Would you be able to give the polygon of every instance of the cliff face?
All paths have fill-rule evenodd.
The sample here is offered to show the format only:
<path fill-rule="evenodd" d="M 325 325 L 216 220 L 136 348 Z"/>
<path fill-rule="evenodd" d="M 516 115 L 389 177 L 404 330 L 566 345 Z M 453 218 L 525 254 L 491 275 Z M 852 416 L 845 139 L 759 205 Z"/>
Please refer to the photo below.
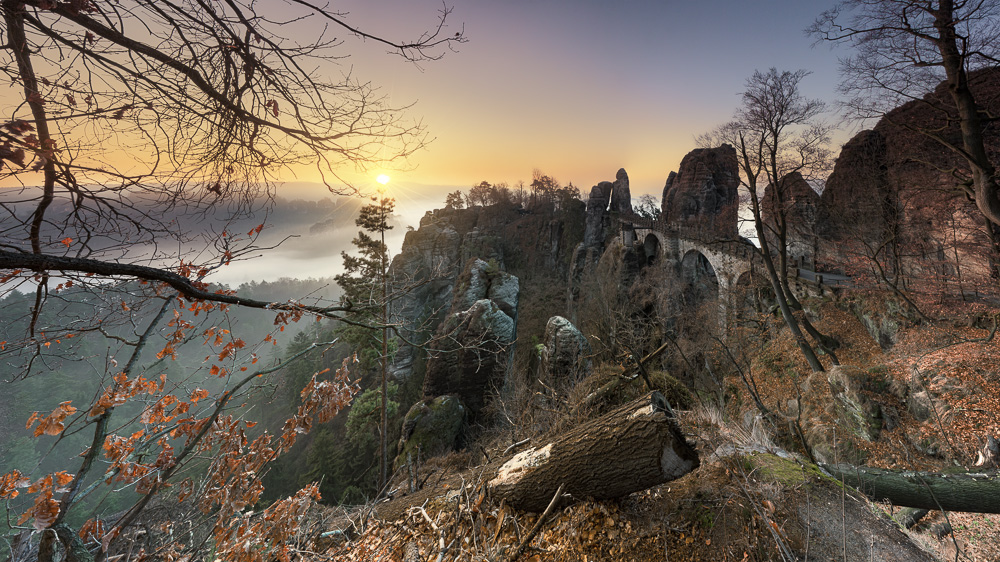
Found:
<path fill-rule="evenodd" d="M 871 131 L 863 131 L 846 144 L 828 181 L 817 211 L 817 231 L 821 236 L 821 257 L 831 263 L 849 263 L 881 249 L 879 258 L 889 267 L 892 274 L 899 273 L 917 283 L 930 282 L 965 285 L 964 290 L 989 280 L 988 243 L 984 221 L 975 205 L 965 194 L 959 184 L 971 176 L 965 160 L 921 130 L 960 144 L 961 134 L 947 87 L 943 84 L 923 99 L 912 101 L 886 114 Z M 979 103 L 992 115 L 1000 111 L 1000 69 L 975 72 L 970 78 L 970 85 Z M 993 161 L 1000 161 L 1000 134 L 994 129 L 986 129 L 987 147 Z"/>
<path fill-rule="evenodd" d="M 431 351 L 423 384 L 424 398 L 432 398 L 444 395 L 456 395 L 467 408 L 471 419 L 475 420 L 493 390 L 502 388 L 516 333 L 515 329 L 519 292 L 519 282 L 517 278 L 482 260 L 472 259 L 458 279 L 455 296 L 448 314 L 430 344 Z"/>
<path fill-rule="evenodd" d="M 393 260 L 390 270 L 396 288 L 406 288 L 393 304 L 393 318 L 403 324 L 403 331 L 418 341 L 427 340 L 441 324 L 455 297 L 456 281 L 469 260 L 478 258 L 499 270 L 519 278 L 522 298 L 532 305 L 536 296 L 565 282 L 572 250 L 583 237 L 585 219 L 583 202 L 565 202 L 565 208 L 546 208 L 537 212 L 512 205 L 497 205 L 464 209 L 441 209 L 428 212 L 421 220 L 419 229 L 407 233 L 400 253 Z M 424 358 L 418 350 L 404 345 L 399 349 L 393 363 L 393 375 L 404 379 L 415 372 L 422 372 Z M 540 334 L 548 317 L 564 311 L 565 301 L 561 299 L 556 303 L 545 303 L 546 315 L 537 328 Z M 531 323 L 533 314 L 527 314 L 527 321 Z M 460 307 L 463 311 L 474 303 Z"/>
<path fill-rule="evenodd" d="M 793 172 L 778 182 L 777 189 L 772 183 L 766 187 L 761 202 L 761 213 L 763 222 L 768 226 L 768 239 L 773 245 L 776 241 L 775 235 L 783 220 L 789 258 L 800 261 L 812 262 L 815 254 L 815 243 L 814 226 L 816 222 L 816 213 L 820 197 L 799 172 Z"/>
<path fill-rule="evenodd" d="M 739 174 L 736 151 L 732 146 L 725 144 L 716 148 L 694 149 L 682 159 L 678 172 L 670 172 L 663 191 L 662 202 L 662 212 L 667 223 L 732 239 L 738 237 L 737 218 L 737 190 L 739 186 Z"/>
<path fill-rule="evenodd" d="M 569 271 L 569 278 L 566 298 L 568 312 L 571 322 L 576 320 L 576 304 L 578 300 L 581 283 L 584 273 L 596 263 L 605 250 L 608 239 L 617 233 L 612 231 L 612 215 L 633 214 L 628 176 L 624 169 L 619 169 L 614 182 L 604 181 L 599 183 L 592 188 L 586 203 L 585 220 L 585 233 L 582 242 L 574 249 Z"/>

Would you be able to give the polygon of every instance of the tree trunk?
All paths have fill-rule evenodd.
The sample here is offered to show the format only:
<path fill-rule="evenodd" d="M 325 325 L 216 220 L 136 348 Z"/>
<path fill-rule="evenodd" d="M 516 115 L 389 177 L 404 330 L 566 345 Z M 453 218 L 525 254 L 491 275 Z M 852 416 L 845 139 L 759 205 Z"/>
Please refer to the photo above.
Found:
<path fill-rule="evenodd" d="M 529 449 L 517 455 L 502 465 L 488 485 L 491 493 L 518 509 L 538 512 L 545 508 L 560 485 L 564 485 L 564 491 L 576 498 L 608 499 L 621 497 L 681 477 L 699 466 L 698 455 L 682 434 L 664 397 L 654 391 L 605 415 L 576 427 L 540 446 Z"/>
<path fill-rule="evenodd" d="M 834 465 L 821 463 L 820 466 L 836 478 L 857 489 L 872 499 L 878 501 L 887 500 L 895 505 L 933 510 L 940 510 L 981 513 L 1000 513 L 1000 473 L 995 471 L 960 473 L 951 474 L 882 469 L 841 464 Z"/>
<path fill-rule="evenodd" d="M 893 518 L 898 523 L 905 529 L 910 529 L 914 527 L 919 520 L 926 516 L 929 511 L 928 509 L 907 507 L 900 510 Z"/>
<path fill-rule="evenodd" d="M 630 378 L 623 376 L 616 376 L 610 381 L 585 397 L 581 402 L 573 411 L 579 411 L 601 403 L 606 397 L 613 392 L 624 383 L 633 381 L 634 377 Z M 649 354 L 637 361 L 637 368 L 643 372 L 645 371 L 645 364 L 647 363 L 663 352 L 673 340 L 664 343 L 658 348 Z M 648 390 L 652 390 L 647 372 L 644 377 Z"/>

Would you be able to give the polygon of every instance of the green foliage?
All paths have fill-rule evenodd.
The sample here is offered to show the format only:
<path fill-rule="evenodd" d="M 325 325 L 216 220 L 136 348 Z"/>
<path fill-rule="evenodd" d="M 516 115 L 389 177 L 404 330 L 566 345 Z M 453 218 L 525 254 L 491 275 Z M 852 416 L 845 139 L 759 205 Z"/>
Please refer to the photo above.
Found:
<path fill-rule="evenodd" d="M 339 499 L 339 504 L 344 505 L 361 505 L 366 503 L 367 499 L 363 491 L 359 487 L 351 485 L 345 488 Z"/>
<path fill-rule="evenodd" d="M 356 256 L 342 251 L 345 272 L 336 276 L 335 280 L 343 291 L 342 304 L 351 307 L 345 316 L 352 323 L 342 325 L 337 332 L 342 341 L 352 346 L 358 354 L 361 369 L 367 372 L 373 370 L 381 355 L 381 336 L 376 327 L 385 321 L 385 287 L 388 264 L 388 249 L 382 240 L 385 232 L 391 229 L 388 220 L 394 210 L 395 200 L 388 197 L 383 197 L 361 208 L 356 224 L 363 229 L 352 242 L 356 249 Z M 373 234 L 378 234 L 380 239 L 374 239 Z"/>
<path fill-rule="evenodd" d="M 381 404 L 380 389 L 370 389 L 365 391 L 354 400 L 349 413 L 346 427 L 348 440 L 355 441 L 374 438 L 374 434 L 370 428 L 377 430 L 380 420 L 380 412 Z M 398 386 L 394 381 L 387 384 L 390 398 L 388 402 L 388 417 L 393 418 L 399 414 L 399 403 L 391 398 L 398 393 Z"/>
<path fill-rule="evenodd" d="M 484 273 L 489 277 L 495 277 L 500 271 L 500 267 L 498 261 L 494 258 L 490 258 L 487 263 L 487 267 L 484 269 Z"/>

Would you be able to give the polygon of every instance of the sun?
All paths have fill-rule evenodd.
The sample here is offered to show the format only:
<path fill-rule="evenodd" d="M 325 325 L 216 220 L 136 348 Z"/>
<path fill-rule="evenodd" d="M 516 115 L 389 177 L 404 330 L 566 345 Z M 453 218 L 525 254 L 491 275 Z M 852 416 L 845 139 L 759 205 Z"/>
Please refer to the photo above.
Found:
<path fill-rule="evenodd" d="M 391 179 L 388 175 L 384 174 L 381 174 L 376 177 L 376 182 L 377 182 L 382 185 L 386 185 L 390 180 Z"/>

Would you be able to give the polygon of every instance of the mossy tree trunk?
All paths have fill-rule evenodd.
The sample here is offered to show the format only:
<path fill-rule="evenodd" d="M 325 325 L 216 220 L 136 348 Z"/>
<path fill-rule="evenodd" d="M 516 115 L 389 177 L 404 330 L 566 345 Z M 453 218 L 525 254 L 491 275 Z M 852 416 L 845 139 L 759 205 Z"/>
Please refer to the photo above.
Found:
<path fill-rule="evenodd" d="M 882 469 L 841 464 L 834 465 L 821 463 L 820 466 L 836 478 L 857 489 L 873 500 L 881 501 L 886 500 L 898 506 L 935 510 L 983 513 L 1000 513 L 1000 472 L 992 471 L 956 473 L 952 474 Z"/>
<path fill-rule="evenodd" d="M 605 415 L 581 425 L 547 442 L 516 455 L 501 466 L 489 483 L 490 492 L 516 508 L 535 512 L 544 510 L 561 484 L 565 492 L 577 499 L 608 499 L 621 497 L 683 476 L 699 466 L 698 455 L 682 434 L 664 397 L 658 392 L 652 392 Z"/>

